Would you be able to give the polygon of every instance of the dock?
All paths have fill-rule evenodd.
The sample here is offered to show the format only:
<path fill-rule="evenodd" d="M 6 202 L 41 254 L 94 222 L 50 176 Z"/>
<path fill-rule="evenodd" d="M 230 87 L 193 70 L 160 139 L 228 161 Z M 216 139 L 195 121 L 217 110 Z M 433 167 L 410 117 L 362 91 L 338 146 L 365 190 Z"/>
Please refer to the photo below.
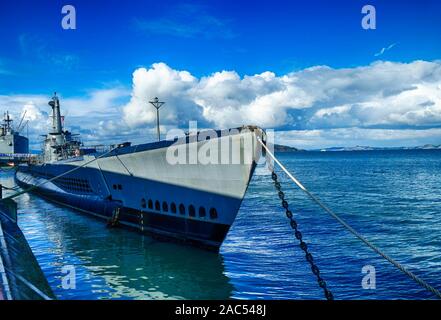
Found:
<path fill-rule="evenodd" d="M 31 249 L 17 223 L 17 206 L 16 202 L 10 199 L 5 199 L 0 201 L 0 300 L 53 300 L 55 297 Z"/>

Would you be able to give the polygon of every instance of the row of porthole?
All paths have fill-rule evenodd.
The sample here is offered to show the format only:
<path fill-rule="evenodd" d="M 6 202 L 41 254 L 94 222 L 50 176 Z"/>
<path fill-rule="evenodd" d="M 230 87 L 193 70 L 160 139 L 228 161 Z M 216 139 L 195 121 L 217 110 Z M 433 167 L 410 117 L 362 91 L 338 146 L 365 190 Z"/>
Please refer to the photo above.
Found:
<path fill-rule="evenodd" d="M 144 208 L 153 209 L 157 211 L 168 212 L 175 213 L 179 212 L 179 214 L 184 215 L 186 214 L 186 209 L 185 205 L 181 203 L 178 208 L 174 202 L 170 203 L 170 208 L 166 201 L 162 201 L 162 205 L 157 199 L 153 204 L 153 200 L 149 199 L 147 203 L 144 197 L 141 201 L 141 207 Z M 217 211 L 214 207 L 209 210 L 209 215 L 211 219 L 217 219 L 218 215 Z M 189 205 L 188 212 L 189 216 L 194 217 L 196 216 L 196 210 L 193 205 Z M 198 216 L 202 218 L 206 216 L 206 211 L 205 207 L 200 206 L 198 212 Z"/>
<path fill-rule="evenodd" d="M 70 190 L 84 192 L 89 192 L 89 193 L 93 191 L 90 186 L 88 181 L 85 179 L 80 179 L 72 178 L 62 177 L 55 180 L 54 183 L 62 187 L 63 188 Z M 55 177 L 54 175 L 48 173 L 38 172 L 37 172 L 33 175 L 40 177 L 49 179 Z"/>

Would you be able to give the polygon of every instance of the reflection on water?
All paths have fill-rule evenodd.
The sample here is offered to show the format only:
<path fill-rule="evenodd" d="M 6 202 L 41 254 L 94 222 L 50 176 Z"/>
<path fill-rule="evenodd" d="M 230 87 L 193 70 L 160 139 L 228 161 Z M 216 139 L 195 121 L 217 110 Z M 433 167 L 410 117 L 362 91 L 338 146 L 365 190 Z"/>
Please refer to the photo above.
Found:
<path fill-rule="evenodd" d="M 19 207 L 19 223 L 44 271 L 56 295 L 62 299 L 176 299 L 228 299 L 233 289 L 225 275 L 221 255 L 172 243 L 160 242 L 145 236 L 141 236 L 135 232 L 119 229 L 108 229 L 103 222 L 71 210 L 47 202 L 33 195 L 23 195 L 16 199 Z M 69 265 L 75 266 L 76 276 L 76 289 L 62 289 L 62 278 L 67 270 L 62 268 Z M 0 180 L 3 185 L 13 186 L 12 173 L 1 172 Z"/>
<path fill-rule="evenodd" d="M 255 173 L 235 222 L 221 248 L 220 255 L 181 245 L 159 242 L 130 231 L 106 228 L 102 222 L 88 216 L 49 203 L 35 196 L 25 195 L 19 198 L 19 223 L 55 293 L 61 299 L 187 298 L 204 299 L 228 298 L 249 299 L 323 299 L 323 292 L 319 287 L 292 232 L 269 175 L 260 166 Z M 329 152 L 304 152 L 280 154 L 279 158 L 303 183 L 357 230 L 395 259 L 435 287 L 441 289 L 441 151 L 411 151 Z M 323 277 L 337 299 L 425 299 L 434 297 L 355 238 L 313 203 L 281 173 L 283 188 L 304 238 Z M 76 266 L 77 286 L 75 290 L 65 290 L 61 288 L 62 267 L 69 264 Z M 366 264 L 376 267 L 376 290 L 366 290 L 361 287 L 362 269 Z M 12 173 L 0 173 L 0 182 L 12 186 Z"/>

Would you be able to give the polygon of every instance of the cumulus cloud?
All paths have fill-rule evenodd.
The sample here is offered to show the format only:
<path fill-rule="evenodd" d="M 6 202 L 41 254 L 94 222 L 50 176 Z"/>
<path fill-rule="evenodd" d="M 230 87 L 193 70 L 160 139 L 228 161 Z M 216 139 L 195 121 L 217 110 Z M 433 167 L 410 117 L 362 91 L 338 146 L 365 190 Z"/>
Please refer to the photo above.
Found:
<path fill-rule="evenodd" d="M 23 130 L 26 123 L 28 127 L 30 123 L 32 128 L 35 132 L 41 132 L 47 129 L 49 122 L 48 113 L 39 109 L 32 101 L 30 101 L 24 105 L 21 111 L 20 116 L 20 122 L 22 118 L 23 120 L 21 127 Z"/>
<path fill-rule="evenodd" d="M 321 129 L 309 130 L 296 130 L 280 131 L 276 132 L 276 141 L 281 144 L 292 145 L 304 149 L 309 149 L 333 147 L 354 146 L 391 147 L 410 147 L 428 144 L 440 145 L 441 128 L 434 128 L 421 130 L 413 129 L 371 129 L 352 127 L 354 128 Z"/>
<path fill-rule="evenodd" d="M 346 127 L 350 126 L 373 127 L 426 127 L 439 126 L 441 123 L 441 91 L 437 83 L 421 83 L 415 85 L 412 89 L 406 90 L 394 95 L 386 96 L 373 97 L 368 101 L 320 109 L 310 118 L 310 123 L 314 124 L 319 127 L 327 126 L 330 127 Z"/>
<path fill-rule="evenodd" d="M 110 131 L 106 130 L 100 123 L 106 123 L 110 121 L 117 121 L 119 125 L 127 127 L 124 122 L 120 120 L 122 112 L 120 108 L 128 99 L 129 91 L 120 86 L 108 89 L 91 90 L 80 97 L 71 97 L 65 98 L 60 94 L 61 112 L 65 117 L 65 124 L 69 129 L 82 134 L 87 141 L 92 140 L 99 141 L 103 134 L 107 132 L 109 140 L 114 138 Z M 24 116 L 24 121 L 28 121 L 28 131 L 32 149 L 39 149 L 39 145 L 42 139 L 40 136 L 47 133 L 51 124 L 51 109 L 48 105 L 51 95 L 40 94 L 42 95 L 0 95 L 0 112 L 9 111 L 13 119 L 16 126 L 18 126 L 20 119 Z"/>
<path fill-rule="evenodd" d="M 166 99 L 166 105 L 161 110 L 161 123 L 179 123 L 180 120 L 192 120 L 199 117 L 200 113 L 199 107 L 193 102 L 189 92 L 197 83 L 197 79 L 188 72 L 174 70 L 163 63 L 153 64 L 151 69 L 141 68 L 137 69 L 133 74 L 133 86 L 130 102 L 123 107 L 124 119 L 129 125 L 134 127 L 153 123 L 156 118 L 156 110 L 148 103 L 156 96 L 162 99 Z"/>
<path fill-rule="evenodd" d="M 61 96 L 62 109 L 70 114 L 68 116 L 79 117 L 88 117 L 88 115 L 102 113 L 105 115 L 116 114 L 121 113 L 119 109 L 125 100 L 130 95 L 130 91 L 121 86 L 117 86 L 117 87 L 87 91 L 84 95 L 75 97 L 69 97 L 65 99 Z"/>
<path fill-rule="evenodd" d="M 441 114 L 441 61 L 416 61 L 409 63 L 379 61 L 369 65 L 353 68 L 336 69 L 326 66 L 317 66 L 282 75 L 267 71 L 258 74 L 241 76 L 235 71 L 221 71 L 201 77 L 193 76 L 190 71 L 174 69 L 164 63 L 156 63 L 147 68 L 138 68 L 133 72 L 132 89 L 119 86 L 91 91 L 80 97 L 61 97 L 63 114 L 67 114 L 68 125 L 75 131 L 81 132 L 86 140 L 102 142 L 127 140 L 143 142 L 153 138 L 157 111 L 147 102 L 156 97 L 166 102 L 160 113 L 162 130 L 176 127 L 187 128 L 189 120 L 197 120 L 199 127 L 226 128 L 252 124 L 279 130 L 277 136 L 300 146 L 349 145 L 367 143 L 377 145 L 383 142 L 405 145 L 405 140 L 418 144 L 440 140 Z M 0 106 L 15 106 L 18 114 L 26 109 L 35 120 L 30 122 L 42 123 L 51 109 L 47 106 L 48 96 L 44 95 L 0 96 Z M 45 125 L 33 125 L 34 132 L 42 132 Z"/>
<path fill-rule="evenodd" d="M 198 119 L 217 127 L 227 127 L 254 124 L 265 127 L 307 129 L 356 127 L 429 127 L 441 125 L 441 62 L 416 61 L 411 63 L 397 63 L 380 61 L 367 66 L 343 69 L 335 69 L 325 66 L 318 66 L 280 76 L 268 71 L 260 74 L 241 77 L 234 71 L 221 71 L 198 79 L 187 71 L 175 70 L 163 63 L 155 63 L 150 69 L 143 68 L 137 69 L 133 75 L 133 87 L 131 101 L 123 108 L 124 118 L 129 125 L 137 126 L 153 124 L 155 118 L 154 109 L 148 106 L 147 101 L 155 95 L 166 101 L 167 105 L 162 111 L 164 123 L 177 123 L 182 120 L 193 120 Z"/>

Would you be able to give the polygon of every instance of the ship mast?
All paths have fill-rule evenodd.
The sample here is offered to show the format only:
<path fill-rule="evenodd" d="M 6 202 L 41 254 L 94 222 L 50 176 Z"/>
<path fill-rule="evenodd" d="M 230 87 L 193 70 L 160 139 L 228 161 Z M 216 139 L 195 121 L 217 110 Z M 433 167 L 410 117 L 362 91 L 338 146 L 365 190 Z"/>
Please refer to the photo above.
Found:
<path fill-rule="evenodd" d="M 158 141 L 160 141 L 160 133 L 159 116 L 159 109 L 166 103 L 164 102 L 160 102 L 158 98 L 156 96 L 153 100 L 148 102 L 153 105 L 156 109 L 156 113 L 157 127 L 157 131 Z"/>
<path fill-rule="evenodd" d="M 63 149 L 65 144 L 65 140 L 62 126 L 60 111 L 60 105 L 59 100 L 55 92 L 51 101 L 47 104 L 52 107 L 52 127 L 47 137 L 45 147 L 45 161 L 52 161 L 57 160 L 61 157 L 63 157 Z"/>
<path fill-rule="evenodd" d="M 14 121 L 10 118 L 8 110 L 5 114 L 4 119 L 5 126 L 4 130 L 5 134 L 7 134 L 11 133 L 12 129 L 11 131 L 11 122 Z"/>
<path fill-rule="evenodd" d="M 60 111 L 60 107 L 59 100 L 55 91 L 54 96 L 50 102 L 48 103 L 52 108 L 52 130 L 51 134 L 54 135 L 61 135 L 62 133 L 62 125 Z"/>
<path fill-rule="evenodd" d="M 48 104 L 52 109 L 52 127 L 46 137 L 44 144 L 43 161 L 46 162 L 50 162 L 67 159 L 80 153 L 81 141 L 78 139 L 73 138 L 72 132 L 63 129 L 63 119 L 60 110 L 60 100 L 55 92 L 54 95 Z"/>

